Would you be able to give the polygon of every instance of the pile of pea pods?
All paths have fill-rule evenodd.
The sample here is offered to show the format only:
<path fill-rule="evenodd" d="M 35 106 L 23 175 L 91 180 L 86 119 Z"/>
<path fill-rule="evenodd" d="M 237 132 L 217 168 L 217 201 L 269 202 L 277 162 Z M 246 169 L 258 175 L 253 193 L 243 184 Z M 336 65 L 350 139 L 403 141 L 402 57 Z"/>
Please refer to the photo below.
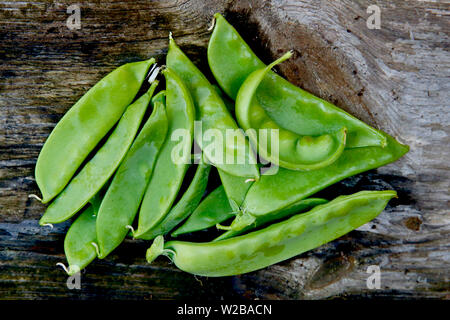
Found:
<path fill-rule="evenodd" d="M 42 197 L 41 201 L 49 204 L 40 221 L 41 225 L 51 225 L 72 219 L 72 223 L 66 234 L 64 248 L 68 263 L 66 270 L 70 275 L 80 271 L 96 258 L 104 259 L 128 237 L 152 241 L 146 254 L 149 264 L 160 255 L 165 255 L 180 269 L 193 274 L 207 276 L 227 276 L 251 272 L 293 257 L 333 240 L 370 221 L 383 211 L 390 199 L 397 196 L 395 191 L 362 191 L 330 200 L 314 197 L 317 192 L 345 178 L 396 161 L 410 149 L 387 134 L 371 127 L 337 107 L 293 85 L 274 72 L 271 68 L 291 57 L 291 51 L 267 66 L 258 58 L 233 27 L 220 14 L 216 14 L 214 27 L 207 50 L 208 64 L 215 79 L 208 80 L 180 49 L 171 36 L 165 64 L 158 66 L 155 59 L 125 64 L 108 74 L 79 99 L 57 124 L 44 144 L 37 161 L 35 175 Z M 232 144 L 227 140 L 214 149 L 201 133 L 212 131 L 224 135 L 231 130 L 234 134 Z M 202 242 L 172 240 L 165 242 L 163 238 L 192 237 L 193 232 L 216 229 L 217 236 Z M 220 186 L 208 187 L 212 171 L 220 178 Z M 265 131 L 277 133 L 265 140 L 257 133 Z M 222 161 L 225 156 L 235 160 L 238 153 L 244 161 Z M 163 76 L 165 88 L 159 87 Z M 195 130 L 199 122 L 203 130 Z M 192 152 L 197 146 L 201 153 Z M 145 87 L 150 89 L 140 94 Z"/>

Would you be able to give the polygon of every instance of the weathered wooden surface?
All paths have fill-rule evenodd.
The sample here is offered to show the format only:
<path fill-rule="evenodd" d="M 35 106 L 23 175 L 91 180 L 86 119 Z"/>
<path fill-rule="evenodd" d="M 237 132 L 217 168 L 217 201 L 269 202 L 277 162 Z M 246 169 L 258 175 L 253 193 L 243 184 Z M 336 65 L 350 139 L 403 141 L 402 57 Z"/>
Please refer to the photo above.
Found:
<path fill-rule="evenodd" d="M 381 30 L 371 30 L 366 27 L 366 9 L 373 1 L 210 1 L 185 1 L 81 2 L 81 30 L 70 30 L 66 27 L 67 9 L 71 1 L 49 2 L 39 1 L 0 2 L 0 299 L 74 298 L 137 299 L 182 298 L 211 299 L 235 297 L 269 299 L 306 299 L 340 297 L 411 298 L 449 298 L 449 180 L 449 96 L 450 86 L 449 23 L 450 5 L 442 1 L 375 1 L 381 9 Z M 263 270 L 242 276 L 216 279 L 196 278 L 178 270 L 163 259 L 150 266 L 143 259 L 148 243 L 127 241 L 107 260 L 94 262 L 82 276 L 82 290 L 67 290 L 66 275 L 54 265 L 63 261 L 63 235 L 69 224 L 58 225 L 53 230 L 38 227 L 37 222 L 45 207 L 26 195 L 39 192 L 33 178 L 34 165 L 42 144 L 58 120 L 83 93 L 104 75 L 118 65 L 154 55 L 162 57 L 166 50 L 168 34 L 171 30 L 178 42 L 201 68 L 207 72 L 205 56 L 209 33 L 207 29 L 213 12 L 223 12 L 266 63 L 289 49 L 295 49 L 295 57 L 282 65 L 280 70 L 289 80 L 347 110 L 361 119 L 391 134 L 412 147 L 410 153 L 394 164 L 349 179 L 327 190 L 327 196 L 370 188 L 395 188 L 400 196 L 376 220 L 338 240 L 298 257 Z M 381 269 L 381 289 L 370 290 L 366 286 L 368 265 L 378 265 Z"/>

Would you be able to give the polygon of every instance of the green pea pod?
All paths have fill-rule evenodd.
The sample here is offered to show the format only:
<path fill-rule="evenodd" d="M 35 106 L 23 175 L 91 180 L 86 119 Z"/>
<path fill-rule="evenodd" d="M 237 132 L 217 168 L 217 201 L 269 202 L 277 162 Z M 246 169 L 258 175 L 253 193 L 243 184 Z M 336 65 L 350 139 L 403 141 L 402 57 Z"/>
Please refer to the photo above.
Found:
<path fill-rule="evenodd" d="M 108 185 L 106 185 L 93 197 L 89 200 L 89 204 L 93 207 L 94 213 L 97 217 L 101 204 L 102 200 L 103 200 L 103 196 L 100 195 L 105 193 L 103 191 L 103 189 L 106 193 L 107 188 L 105 188 L 110 186 Z"/>
<path fill-rule="evenodd" d="M 408 146 L 402 145 L 390 136 L 386 135 L 387 141 L 387 146 L 383 148 L 377 147 L 371 147 L 357 148 L 345 150 L 340 158 L 332 164 L 324 168 L 312 171 L 295 171 L 279 168 L 277 173 L 273 175 L 263 175 L 260 180 L 254 183 L 246 195 L 246 197 L 241 207 L 240 219 L 232 223 L 231 228 L 236 231 L 243 229 L 248 225 L 247 221 L 258 219 L 266 215 L 271 215 L 278 211 L 312 195 L 330 185 L 350 176 L 388 164 L 398 159 L 402 156 L 409 150 Z M 242 217 L 242 215 L 247 215 L 247 217 Z"/>
<path fill-rule="evenodd" d="M 134 139 L 138 130 L 148 105 L 158 82 L 155 80 L 147 92 L 127 108 L 121 119 L 112 133 L 105 143 L 96 154 L 82 169 L 72 180 L 68 185 L 55 199 L 50 205 L 43 216 L 40 220 L 40 225 L 58 223 L 65 221 L 77 212 L 97 193 L 113 174 L 123 159 Z"/>
<path fill-rule="evenodd" d="M 226 96 L 220 88 L 216 85 L 212 85 L 224 103 L 227 109 L 230 113 L 230 114 L 234 114 L 235 110 L 235 106 L 234 101 L 233 101 Z"/>
<path fill-rule="evenodd" d="M 348 129 L 347 134 L 346 148 L 351 148 L 369 146 L 383 146 L 387 143 L 385 137 L 377 130 L 371 127 L 330 103 L 319 98 L 295 86 L 273 72 L 269 72 L 259 86 L 256 92 L 256 98 L 269 117 L 281 127 L 299 135 L 314 136 L 336 133 L 344 127 Z M 217 82 L 225 93 L 235 100 L 242 84 L 251 73 L 265 67 L 264 63 L 258 58 L 238 33 L 218 12 L 215 16 L 215 27 L 209 42 L 207 54 L 210 68 Z"/>
<path fill-rule="evenodd" d="M 96 213 L 94 205 L 88 205 L 84 211 L 79 215 L 69 228 L 64 241 L 64 250 L 69 265 L 68 274 L 72 275 L 83 269 L 98 256 L 94 245 L 97 241 L 96 230 Z"/>
<path fill-rule="evenodd" d="M 179 76 L 183 79 L 192 95 L 196 111 L 196 119 L 201 121 L 202 129 L 195 132 L 195 138 L 202 150 L 207 160 L 211 162 L 216 167 L 232 175 L 259 179 L 259 174 L 256 159 L 247 139 L 238 127 L 219 95 L 211 84 L 201 72 L 178 47 L 172 38 L 170 39 L 169 50 L 167 56 L 167 66 L 175 70 Z M 211 135 L 212 143 L 207 143 L 206 135 Z M 221 143 L 216 139 L 221 139 Z"/>
<path fill-rule="evenodd" d="M 244 215 L 240 212 L 236 213 L 237 214 L 235 221 L 232 221 L 236 224 L 246 225 L 243 229 L 239 230 L 233 230 L 232 227 L 225 227 L 217 224 L 218 229 L 228 230 L 212 241 L 217 241 L 226 239 L 234 237 L 248 232 L 252 230 L 268 224 L 272 222 L 281 220 L 287 218 L 291 216 L 311 209 L 318 205 L 320 205 L 328 202 L 328 200 L 320 198 L 309 198 L 307 199 L 303 199 L 285 208 L 279 210 L 271 214 L 256 217 L 249 215 Z M 241 218 L 250 218 L 250 221 L 241 222 Z"/>
<path fill-rule="evenodd" d="M 125 64 L 111 72 L 93 87 L 66 113 L 53 130 L 45 143 L 39 155 L 35 170 L 36 181 L 42 194 L 42 203 L 47 203 L 63 190 L 79 167 L 89 154 L 120 118 L 128 105 L 132 102 L 147 74 L 149 67 L 155 62 L 153 58 L 145 61 Z"/>
<path fill-rule="evenodd" d="M 289 52 L 266 67 L 252 72 L 242 84 L 238 92 L 236 99 L 236 116 L 241 127 L 245 130 L 254 147 L 263 158 L 281 167 L 293 170 L 315 170 L 327 166 L 337 160 L 341 155 L 345 147 L 346 139 L 346 127 L 336 132 L 315 137 L 309 136 L 301 136 L 294 132 L 284 129 L 269 117 L 256 98 L 255 93 L 260 84 L 269 71 L 276 65 L 282 62 L 290 57 L 293 53 Z"/>
<path fill-rule="evenodd" d="M 155 163 L 160 150 L 166 137 L 168 123 L 164 104 L 156 100 L 152 114 L 143 127 L 117 170 L 101 204 L 97 219 L 96 227 L 99 251 L 99 258 L 104 258 L 121 243 L 128 233 L 128 228 L 132 223 L 137 212 L 149 180 L 152 174 Z"/>
<path fill-rule="evenodd" d="M 161 103 L 165 105 L 166 103 L 166 90 L 162 90 L 153 96 L 151 102 L 153 106 L 155 103 Z"/>
<path fill-rule="evenodd" d="M 139 213 L 138 229 L 134 233 L 134 238 L 145 238 L 145 234 L 158 225 L 168 213 L 178 193 L 191 160 L 191 153 L 193 138 L 195 111 L 190 94 L 180 77 L 171 68 L 167 68 L 163 71 L 166 81 L 166 109 L 168 121 L 168 125 L 167 138 L 161 150 L 153 173 L 144 196 Z M 182 138 L 181 142 L 177 141 L 177 137 Z"/>
<path fill-rule="evenodd" d="M 234 176 L 227 173 L 222 170 L 218 169 L 218 172 L 224 188 L 226 194 L 230 203 L 231 207 L 237 210 L 240 206 L 244 200 L 247 193 L 254 181 L 253 179 L 247 179 L 243 177 Z"/>
<path fill-rule="evenodd" d="M 229 202 L 223 186 L 220 186 L 214 190 L 202 201 L 183 225 L 173 232 L 172 231 L 171 236 L 175 237 L 183 234 L 197 231 L 209 228 L 230 218 L 236 215 L 237 212 L 234 212 Z"/>
<path fill-rule="evenodd" d="M 151 240 L 160 235 L 164 235 L 168 233 L 181 222 L 189 216 L 193 212 L 200 202 L 205 192 L 208 181 L 209 172 L 211 167 L 205 163 L 200 163 L 197 168 L 196 172 L 188 188 L 181 198 L 177 203 L 170 211 L 160 224 L 150 230 L 141 237 L 142 239 Z"/>
<path fill-rule="evenodd" d="M 210 228 L 219 224 L 235 216 L 239 213 L 239 208 L 233 209 L 230 204 L 223 185 L 217 188 L 208 195 L 200 204 L 184 224 L 170 235 L 174 237 L 182 234 L 194 232 Z M 302 200 L 282 210 L 275 215 L 266 216 L 267 220 L 257 220 L 249 226 L 243 230 L 237 231 L 229 230 L 214 240 L 215 241 L 230 238 L 266 224 L 275 220 L 279 220 L 313 207 L 327 202 L 327 200 L 318 198 L 311 198 Z M 218 228 L 227 229 L 223 227 L 218 226 Z"/>
<path fill-rule="evenodd" d="M 152 245 L 147 251 L 146 257 L 148 262 L 152 262 L 160 254 L 168 256 L 179 269 L 197 275 L 213 277 L 237 275 L 261 269 L 313 249 L 333 240 L 357 228 L 373 219 L 382 212 L 389 200 L 396 196 L 396 191 L 364 191 L 348 196 L 341 196 L 326 204 L 320 205 L 308 212 L 294 216 L 289 219 L 279 223 L 273 224 L 268 227 L 245 235 L 216 242 L 197 243 L 178 241 L 170 241 L 165 244 L 162 236 L 157 237 Z"/>

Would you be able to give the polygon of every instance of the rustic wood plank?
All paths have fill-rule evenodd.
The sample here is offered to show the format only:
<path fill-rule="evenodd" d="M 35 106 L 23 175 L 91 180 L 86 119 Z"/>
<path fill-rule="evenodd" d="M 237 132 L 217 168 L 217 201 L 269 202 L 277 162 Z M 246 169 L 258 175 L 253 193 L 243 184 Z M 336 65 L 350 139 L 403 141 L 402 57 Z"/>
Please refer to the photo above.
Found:
<path fill-rule="evenodd" d="M 194 297 L 200 299 L 237 298 L 311 299 L 339 297 L 352 298 L 449 298 L 449 180 L 449 80 L 450 76 L 449 33 L 450 5 L 443 2 L 410 0 L 404 1 L 376 1 L 381 10 L 381 30 L 371 30 L 366 27 L 368 1 L 289 1 L 191 1 L 114 1 L 106 3 L 91 1 L 81 3 L 81 30 L 69 30 L 66 25 L 68 1 L 54 2 L 38 0 L 17 2 L 0 1 L 0 186 L 0 297 L 4 299 L 41 299 L 50 298 L 93 299 L 150 299 Z M 37 222 L 45 207 L 27 196 L 38 191 L 33 176 L 35 161 L 44 141 L 58 120 L 83 93 L 109 71 L 122 64 L 156 55 L 161 61 L 167 49 L 167 36 L 171 30 L 178 42 L 204 71 L 209 75 L 205 57 L 209 34 L 207 28 L 214 12 L 222 11 L 266 63 L 288 50 L 295 49 L 295 57 L 279 67 L 280 72 L 297 85 L 336 104 L 363 120 L 391 134 L 412 147 L 410 153 L 394 164 L 346 180 L 322 192 L 327 197 L 360 190 L 394 188 L 400 195 L 377 219 L 356 231 L 320 248 L 266 269 L 237 277 L 216 279 L 196 278 L 180 271 L 162 259 L 151 265 L 146 264 L 143 258 L 148 243 L 128 240 L 109 259 L 94 262 L 82 276 L 82 290 L 67 290 L 66 275 L 54 265 L 63 261 L 63 235 L 69 223 L 50 229 L 38 227 Z M 366 287 L 368 265 L 379 265 L 382 271 L 381 289 L 371 290 Z"/>

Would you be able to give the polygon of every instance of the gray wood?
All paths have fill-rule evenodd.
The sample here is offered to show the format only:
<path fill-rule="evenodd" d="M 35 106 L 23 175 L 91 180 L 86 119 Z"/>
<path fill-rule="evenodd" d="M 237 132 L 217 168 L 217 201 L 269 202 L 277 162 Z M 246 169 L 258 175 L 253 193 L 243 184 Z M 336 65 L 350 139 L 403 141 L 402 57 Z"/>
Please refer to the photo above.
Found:
<path fill-rule="evenodd" d="M 442 1 L 375 1 L 381 10 L 381 30 L 368 29 L 366 9 L 373 1 L 210 1 L 161 1 L 107 2 L 87 1 L 81 5 L 81 30 L 69 30 L 66 26 L 68 0 L 56 3 L 38 0 L 14 2 L 0 0 L 0 299 L 92 298 L 139 299 L 182 298 L 212 299 L 236 297 L 266 299 L 379 298 L 449 298 L 449 166 L 449 96 L 450 86 L 449 23 L 450 5 Z M 264 61 L 269 62 L 291 48 L 295 51 L 295 57 L 280 66 L 280 72 L 297 85 L 336 104 L 361 119 L 393 135 L 411 147 L 411 151 L 397 163 L 345 180 L 326 191 L 329 196 L 365 189 L 395 188 L 400 196 L 374 221 L 335 241 L 303 255 L 251 274 L 219 279 L 196 278 L 180 271 L 162 258 L 150 266 L 145 263 L 144 256 L 148 243 L 128 240 L 108 259 L 95 262 L 82 274 L 82 290 L 67 290 L 65 274 L 54 264 L 64 262 L 63 239 L 69 222 L 51 229 L 39 227 L 37 223 L 45 207 L 27 195 L 38 192 L 33 176 L 35 162 L 44 141 L 56 123 L 77 99 L 108 72 L 121 64 L 155 55 L 162 61 L 167 48 L 167 36 L 171 30 L 178 43 L 207 74 L 206 48 L 209 37 L 208 26 L 214 12 L 223 12 Z M 366 287 L 367 269 L 371 264 L 381 267 L 381 288 L 372 290 Z"/>

